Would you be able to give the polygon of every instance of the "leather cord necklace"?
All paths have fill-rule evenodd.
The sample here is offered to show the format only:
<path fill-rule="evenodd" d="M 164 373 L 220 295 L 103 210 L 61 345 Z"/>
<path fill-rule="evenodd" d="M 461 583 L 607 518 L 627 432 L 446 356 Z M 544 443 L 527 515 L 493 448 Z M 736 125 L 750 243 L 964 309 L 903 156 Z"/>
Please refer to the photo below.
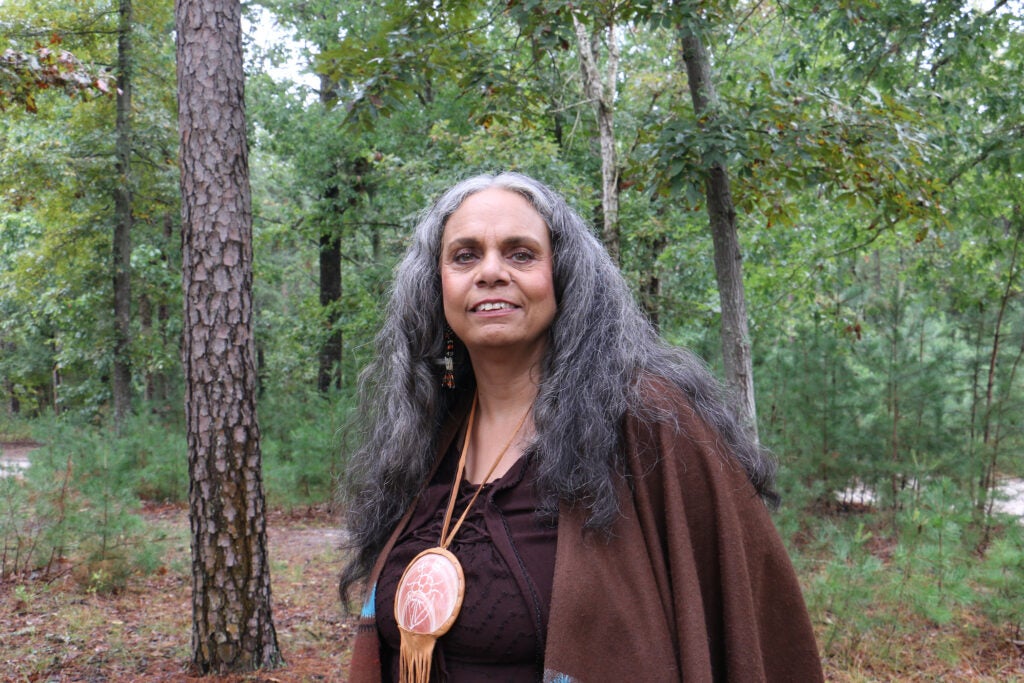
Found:
<path fill-rule="evenodd" d="M 418 554 L 405 569 L 397 586 L 394 610 L 400 633 L 400 683 L 428 683 L 433 651 L 437 639 L 450 629 L 460 612 L 465 591 L 464 573 L 458 559 L 447 549 L 482 490 L 515 440 L 532 408 L 526 410 L 508 441 L 495 459 L 461 515 L 449 531 L 460 483 L 464 473 L 469 445 L 475 420 L 478 397 L 474 396 L 459 461 L 443 523 L 438 547 L 427 549 Z"/>

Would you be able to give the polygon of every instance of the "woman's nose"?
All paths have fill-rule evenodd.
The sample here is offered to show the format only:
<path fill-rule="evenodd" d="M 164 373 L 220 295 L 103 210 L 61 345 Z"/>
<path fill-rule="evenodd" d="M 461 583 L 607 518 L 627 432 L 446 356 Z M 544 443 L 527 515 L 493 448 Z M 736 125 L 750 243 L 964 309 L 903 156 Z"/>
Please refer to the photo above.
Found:
<path fill-rule="evenodd" d="M 477 283 L 481 285 L 492 285 L 502 283 L 507 283 L 510 279 L 507 266 L 501 254 L 495 251 L 489 251 L 484 254 L 479 263 L 477 275 Z"/>

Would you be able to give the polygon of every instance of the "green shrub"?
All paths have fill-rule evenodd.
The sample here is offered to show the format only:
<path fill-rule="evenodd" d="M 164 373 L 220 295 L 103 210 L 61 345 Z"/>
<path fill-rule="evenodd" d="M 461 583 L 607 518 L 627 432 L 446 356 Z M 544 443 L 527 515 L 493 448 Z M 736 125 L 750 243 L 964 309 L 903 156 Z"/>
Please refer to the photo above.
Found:
<path fill-rule="evenodd" d="M 188 454 L 184 421 L 180 417 L 169 422 L 155 419 L 153 415 L 144 412 L 128 420 L 113 444 L 119 455 L 118 461 L 129 469 L 133 488 L 139 499 L 164 502 L 185 502 L 188 496 Z"/>
<path fill-rule="evenodd" d="M 312 392 L 286 397 L 268 397 L 261 402 L 259 410 L 262 433 L 263 472 L 266 492 L 271 504 L 282 505 L 314 504 L 330 501 L 337 481 L 343 471 L 346 433 L 345 424 L 352 401 L 340 394 L 326 397 Z"/>
<path fill-rule="evenodd" d="M 0 408 L 0 440 L 11 441 L 23 441 L 31 439 L 32 423 L 18 415 L 12 415 L 6 410 Z"/>
<path fill-rule="evenodd" d="M 1024 529 L 1019 522 L 1008 525 L 1003 536 L 995 540 L 987 550 L 983 561 L 978 567 L 976 578 L 979 588 L 979 604 L 986 615 L 994 624 L 1005 624 L 1013 636 L 1013 640 L 1020 640 L 1024 626 L 1024 605 L 1021 600 L 1024 595 Z"/>
<path fill-rule="evenodd" d="M 46 572 L 69 565 L 76 578 L 90 590 L 105 591 L 120 589 L 133 573 L 153 568 L 159 545 L 147 536 L 142 518 L 133 512 L 138 506 L 137 488 L 138 476 L 135 449 L 118 443 L 109 432 L 68 420 L 39 424 L 36 431 L 37 437 L 44 445 L 34 452 L 24 479 L 3 479 L 4 507 L 0 530 L 3 534 L 2 546 L 10 560 L 5 559 L 4 574 L 34 570 Z"/>
<path fill-rule="evenodd" d="M 30 511 L 32 503 L 29 489 L 21 479 L 14 477 L 0 478 L 0 582 L 33 567 L 36 550 L 40 540 L 40 528 Z"/>
<path fill-rule="evenodd" d="M 969 496 L 959 492 L 949 478 L 941 477 L 904 491 L 900 498 L 901 503 L 897 517 L 899 540 L 892 557 L 896 599 L 913 608 L 916 613 L 938 624 L 948 624 L 955 616 L 958 609 L 972 600 L 973 592 L 969 579 L 971 544 L 966 542 L 965 533 L 971 522 L 971 506 Z"/>
<path fill-rule="evenodd" d="M 831 555 L 812 579 L 807 594 L 808 606 L 813 615 L 827 624 L 822 647 L 826 656 L 852 657 L 869 631 L 885 622 L 885 615 L 877 609 L 880 587 L 884 586 L 885 567 L 882 561 L 871 553 L 867 545 L 873 535 L 861 522 L 852 534 L 832 523 L 826 523 L 821 528 L 816 543 L 817 547 L 830 549 Z"/>

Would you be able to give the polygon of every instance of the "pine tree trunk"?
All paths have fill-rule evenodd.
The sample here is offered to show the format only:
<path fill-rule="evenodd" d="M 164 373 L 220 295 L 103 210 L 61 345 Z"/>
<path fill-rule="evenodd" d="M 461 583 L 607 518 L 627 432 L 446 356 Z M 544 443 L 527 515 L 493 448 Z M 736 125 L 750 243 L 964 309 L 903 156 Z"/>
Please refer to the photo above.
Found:
<path fill-rule="evenodd" d="M 131 410 L 132 373 L 130 361 L 131 289 L 131 231 L 133 223 L 131 156 L 132 146 L 131 122 L 132 74 L 132 0 L 120 0 L 119 10 L 118 59 L 116 114 L 116 148 L 118 181 L 114 192 L 115 222 L 113 241 L 114 337 L 112 384 L 113 411 L 115 424 L 120 427 Z"/>
<path fill-rule="evenodd" d="M 271 614 L 271 591 L 267 549 L 265 503 L 261 473 L 260 433 L 256 413 L 256 374 L 252 328 L 252 221 L 244 106 L 244 83 L 239 0 L 178 0 L 176 11 L 183 245 L 182 262 L 185 313 L 183 361 L 185 370 L 190 489 L 193 589 L 193 663 L 199 674 L 238 672 L 280 665 L 281 659 Z"/>
<path fill-rule="evenodd" d="M 751 345 L 749 335 L 742 270 L 742 257 L 736 224 L 736 215 L 728 173 L 722 163 L 714 162 L 708 168 L 705 186 L 709 223 L 713 241 L 715 270 L 721 305 L 721 336 L 724 370 L 727 383 L 737 402 L 737 411 L 753 438 L 757 439 L 756 409 L 753 378 Z M 682 49 L 691 95 L 698 120 L 707 122 L 717 104 L 717 96 L 711 76 L 711 67 L 708 55 L 696 31 L 684 29 L 681 33 Z"/>

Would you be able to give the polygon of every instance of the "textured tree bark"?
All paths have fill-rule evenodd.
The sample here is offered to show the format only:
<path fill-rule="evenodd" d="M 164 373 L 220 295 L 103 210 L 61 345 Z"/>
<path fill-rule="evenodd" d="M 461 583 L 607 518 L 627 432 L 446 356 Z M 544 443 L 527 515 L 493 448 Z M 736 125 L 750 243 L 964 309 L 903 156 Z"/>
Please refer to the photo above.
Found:
<path fill-rule="evenodd" d="M 193 664 L 200 674 L 249 671 L 282 663 L 272 619 L 259 427 L 256 412 L 256 375 L 252 329 L 252 221 L 246 138 L 239 0 L 177 0 L 176 11 L 183 247 L 184 325 L 183 359 L 186 378 L 186 415 L 188 436 L 193 587 Z"/>
<path fill-rule="evenodd" d="M 616 96 L 619 56 L 614 25 L 607 27 L 609 52 L 606 68 L 606 78 L 603 83 L 597 64 L 596 42 L 579 19 L 574 14 L 573 19 L 578 46 L 582 79 L 586 96 L 594 105 L 598 122 L 602 168 L 602 201 L 603 219 L 602 240 L 614 261 L 618 264 L 620 253 L 619 205 L 619 173 L 614 126 L 614 109 Z"/>
<path fill-rule="evenodd" d="M 114 307 L 114 336 L 112 386 L 114 424 L 119 428 L 131 410 L 132 372 L 130 360 L 131 318 L 131 272 L 130 265 L 132 248 L 131 233 L 133 225 L 133 198 L 131 164 L 132 142 L 131 119 L 132 85 L 132 0 L 119 0 L 119 17 L 116 116 L 116 148 L 118 181 L 114 189 L 115 219 L 112 252 Z"/>
<path fill-rule="evenodd" d="M 715 162 L 709 165 L 705 188 L 710 228 L 713 240 L 715 269 L 721 308 L 721 338 L 724 370 L 727 384 L 738 403 L 738 413 L 753 437 L 757 440 L 757 425 L 751 351 L 742 270 L 742 257 L 736 225 L 736 214 L 727 170 L 721 163 Z M 717 105 L 717 96 L 711 76 L 710 60 L 699 37 L 694 31 L 683 29 L 681 33 L 682 51 L 688 78 L 689 87 L 697 118 L 706 122 Z"/>
<path fill-rule="evenodd" d="M 319 269 L 319 303 L 326 312 L 325 324 L 330 330 L 319 351 L 318 390 L 322 393 L 327 393 L 332 387 L 341 388 L 341 367 L 343 348 L 342 332 L 339 325 L 340 319 L 339 305 L 342 296 L 341 237 L 333 230 L 327 230 L 326 225 L 320 236 Z M 326 109 L 332 107 L 337 99 L 335 94 L 336 84 L 327 75 L 320 75 L 320 103 Z M 330 202 L 340 214 L 340 209 L 336 206 L 340 193 L 336 180 L 332 180 L 324 192 L 324 199 Z"/>

